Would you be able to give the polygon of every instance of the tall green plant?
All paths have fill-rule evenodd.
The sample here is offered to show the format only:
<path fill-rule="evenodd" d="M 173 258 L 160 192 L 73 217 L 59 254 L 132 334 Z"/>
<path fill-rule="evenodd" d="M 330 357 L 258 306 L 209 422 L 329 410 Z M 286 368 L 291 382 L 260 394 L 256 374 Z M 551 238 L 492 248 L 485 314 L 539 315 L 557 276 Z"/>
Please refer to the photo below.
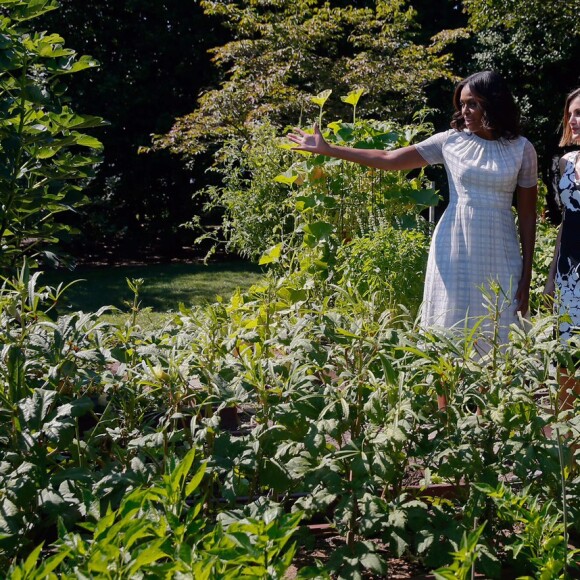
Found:
<path fill-rule="evenodd" d="M 510 542 L 506 542 L 506 550 L 512 552 L 515 559 L 519 558 L 532 566 L 537 578 L 554 579 L 567 578 L 570 572 L 567 568 L 570 563 L 575 563 L 574 568 L 578 568 L 577 558 L 580 550 L 568 546 L 565 525 L 552 501 L 543 501 L 531 494 L 529 486 L 525 487 L 520 493 L 515 493 L 503 484 L 495 487 L 479 483 L 478 488 L 492 498 L 498 508 L 498 518 L 518 526 L 518 534 Z M 522 579 L 532 578 L 523 575 Z"/>
<path fill-rule="evenodd" d="M 381 220 L 390 223 L 404 217 L 416 217 L 419 212 L 438 203 L 440 197 L 429 186 L 422 173 L 412 176 L 407 172 L 385 172 L 344 161 L 307 153 L 302 153 L 287 170 L 275 177 L 275 181 L 288 185 L 296 192 L 294 213 L 302 219 L 295 220 L 299 223 L 304 222 L 310 226 L 318 222 L 327 222 L 341 241 L 347 241 L 371 229 L 371 224 Z M 356 108 L 361 94 L 360 90 L 351 92 L 341 99 L 353 107 L 353 122 L 334 121 L 321 129 L 329 142 L 355 148 L 391 150 L 410 145 L 419 137 L 429 133 L 433 128 L 424 119 L 425 111 L 417 113 L 412 124 L 402 125 L 393 121 L 361 120 L 356 121 Z M 318 98 L 321 107 L 327 102 Z M 281 146 L 289 149 L 294 148 L 291 144 Z"/>
<path fill-rule="evenodd" d="M 423 227 L 409 228 L 399 227 L 386 223 L 377 222 L 365 234 L 355 238 L 349 243 L 340 247 L 338 251 L 337 269 L 340 279 L 340 285 L 344 287 L 353 286 L 366 298 L 375 295 L 374 300 L 380 300 L 386 309 L 394 311 L 402 305 L 414 315 L 418 312 L 423 293 L 424 274 L 426 266 L 429 240 L 427 223 L 423 223 Z"/>
<path fill-rule="evenodd" d="M 77 114 L 67 103 L 64 76 L 97 66 L 97 62 L 89 56 L 78 57 L 76 51 L 64 47 L 64 40 L 57 34 L 34 31 L 31 21 L 59 7 L 55 0 L 1 0 L 0 5 L 0 154 L 0 203 L 2 210 L 0 221 L 0 237 L 1 243 L 0 268 L 14 267 L 24 254 L 40 258 L 55 258 L 54 245 L 62 238 L 74 232 L 72 227 L 58 221 L 57 215 L 83 203 L 82 188 L 84 182 L 93 175 L 101 144 L 97 139 L 84 133 L 85 129 L 104 125 L 102 118 Z"/>

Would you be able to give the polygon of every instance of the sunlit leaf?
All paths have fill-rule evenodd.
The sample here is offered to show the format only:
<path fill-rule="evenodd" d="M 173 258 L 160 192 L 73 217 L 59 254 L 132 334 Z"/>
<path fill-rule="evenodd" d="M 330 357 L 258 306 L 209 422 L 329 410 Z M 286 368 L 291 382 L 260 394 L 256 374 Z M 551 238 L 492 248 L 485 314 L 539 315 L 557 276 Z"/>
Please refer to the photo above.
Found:
<path fill-rule="evenodd" d="M 274 181 L 288 185 L 294 184 L 297 180 L 299 176 L 293 169 L 288 169 L 288 170 L 274 177 Z"/>
<path fill-rule="evenodd" d="M 303 231 L 310 234 L 315 238 L 319 240 L 320 239 L 326 238 L 331 235 L 334 229 L 333 225 L 331 223 L 322 221 L 318 221 L 307 224 L 303 226 Z"/>
<path fill-rule="evenodd" d="M 259 261 L 259 265 L 263 265 L 271 263 L 276 262 L 280 259 L 282 251 L 283 246 L 282 242 L 268 249 L 260 258 Z"/>
<path fill-rule="evenodd" d="M 321 108 L 325 104 L 332 92 L 331 88 L 318 93 L 316 96 L 312 96 L 310 99 L 313 103 L 320 106 Z"/>
<path fill-rule="evenodd" d="M 365 92 L 365 88 L 360 88 L 355 90 L 350 91 L 347 96 L 341 96 L 341 100 L 346 103 L 351 105 L 356 106 L 361 97 Z"/>

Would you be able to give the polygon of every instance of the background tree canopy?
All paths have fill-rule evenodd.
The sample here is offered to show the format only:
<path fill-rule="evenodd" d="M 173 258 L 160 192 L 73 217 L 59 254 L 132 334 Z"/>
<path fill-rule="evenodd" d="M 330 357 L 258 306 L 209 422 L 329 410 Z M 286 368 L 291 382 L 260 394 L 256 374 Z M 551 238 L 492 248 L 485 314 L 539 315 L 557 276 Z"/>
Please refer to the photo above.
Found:
<path fill-rule="evenodd" d="M 265 119 L 282 133 L 287 124 L 310 123 L 318 110 L 309 98 L 327 88 L 334 91 L 325 108 L 328 118 L 342 118 L 350 113 L 338 97 L 359 86 L 366 91 L 359 108 L 360 115 L 409 122 L 412 113 L 425 106 L 436 109 L 431 118 L 437 131 L 448 126 L 454 81 L 481 68 L 494 68 L 508 78 L 528 120 L 526 131 L 538 150 L 544 176 L 556 151 L 563 96 L 580 82 L 574 60 L 579 48 L 580 34 L 574 20 L 577 2 L 547 3 L 540 0 L 439 0 L 366 0 L 362 2 L 303 0 L 271 0 L 259 3 L 248 0 L 211 1 L 149 0 L 116 3 L 111 0 L 96 0 L 88 4 L 70 0 L 62 0 L 60 9 L 44 16 L 41 29 L 58 30 L 73 49 L 92 55 L 102 66 L 74 82 L 67 93 L 72 103 L 82 111 L 105 118 L 111 125 L 98 133 L 104 145 L 104 163 L 86 191 L 91 202 L 81 216 L 82 243 L 75 246 L 77 256 L 130 256 L 155 252 L 175 256 L 194 239 L 193 234 L 179 225 L 201 212 L 201 199 L 192 199 L 193 194 L 219 182 L 219 176 L 206 170 L 221 163 L 224 143 L 231 138 L 249 141 L 256 125 Z M 214 213 L 209 221 L 222 218 Z"/>
<path fill-rule="evenodd" d="M 544 173 L 549 165 L 551 157 L 556 153 L 560 130 L 560 123 L 565 95 L 579 84 L 580 77 L 577 59 L 580 47 L 580 29 L 577 23 L 580 2 L 545 2 L 541 0 L 463 0 L 464 7 L 468 14 L 474 41 L 472 69 L 495 69 L 507 78 L 515 90 L 527 120 L 527 134 L 536 146 Z"/>
<path fill-rule="evenodd" d="M 366 115 L 407 118 L 420 107 L 425 106 L 425 89 L 436 80 L 455 80 L 451 68 L 451 55 L 444 51 L 450 42 L 462 34 L 462 30 L 446 30 L 432 38 L 423 38 L 417 19 L 417 12 L 407 0 L 386 0 L 359 2 L 354 6 L 348 2 L 323 2 L 311 0 L 265 2 L 258 5 L 250 0 L 236 2 L 204 1 L 200 3 L 207 15 L 221 17 L 233 36 L 232 41 L 211 50 L 213 61 L 222 72 L 222 84 L 203 93 L 193 113 L 178 119 L 169 134 L 156 138 L 156 145 L 191 159 L 196 154 L 232 135 L 241 134 L 249 137 L 253 123 L 268 119 L 279 126 L 308 121 L 316 110 L 309 97 L 328 88 L 342 95 L 354 88 L 364 87 L 366 93 L 364 109 Z M 339 100 L 328 102 L 328 114 L 345 114 L 345 109 Z"/>
<path fill-rule="evenodd" d="M 178 225 L 197 211 L 191 196 L 198 177 L 186 168 L 180 160 L 164 151 L 151 155 L 139 155 L 139 147 L 150 145 L 150 134 L 169 130 L 175 117 L 190 111 L 201 88 L 217 81 L 210 65 L 206 50 L 224 41 L 226 34 L 211 17 L 205 15 L 197 3 L 180 0 L 131 0 L 121 3 L 110 0 L 95 0 L 89 3 L 72 0 L 61 0 L 59 9 L 45 16 L 40 26 L 49 30 L 58 30 L 70 46 L 94 56 L 101 63 L 100 70 L 74 81 L 68 95 L 81 110 L 104 117 L 110 125 L 99 133 L 104 146 L 104 158 L 99 172 L 86 191 L 92 202 L 80 216 L 83 238 L 73 249 L 78 258 L 88 255 L 101 258 L 137 257 L 146 253 L 161 252 L 170 255 L 178 254 L 190 235 Z"/>

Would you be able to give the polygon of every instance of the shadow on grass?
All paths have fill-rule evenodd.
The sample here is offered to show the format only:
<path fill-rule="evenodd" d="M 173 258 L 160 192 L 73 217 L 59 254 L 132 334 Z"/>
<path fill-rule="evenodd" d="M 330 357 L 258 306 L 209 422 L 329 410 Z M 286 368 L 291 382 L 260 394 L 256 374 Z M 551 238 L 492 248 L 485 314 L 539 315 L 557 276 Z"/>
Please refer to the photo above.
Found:
<path fill-rule="evenodd" d="M 40 277 L 39 284 L 56 287 L 59 283 L 67 284 L 73 281 L 80 280 L 67 290 L 64 297 L 65 307 L 72 311 L 81 310 L 86 312 L 97 311 L 101 306 L 111 305 L 126 311 L 129 303 L 134 299 L 126 280 L 140 278 L 144 280 L 140 295 L 141 308 L 150 308 L 159 312 L 177 311 L 179 303 L 191 306 L 215 301 L 218 295 L 228 298 L 237 289 L 245 290 L 262 278 L 263 270 L 258 266 L 249 262 L 237 261 L 211 264 L 157 264 L 132 266 L 103 266 L 87 268 L 79 268 L 73 271 L 48 271 Z"/>

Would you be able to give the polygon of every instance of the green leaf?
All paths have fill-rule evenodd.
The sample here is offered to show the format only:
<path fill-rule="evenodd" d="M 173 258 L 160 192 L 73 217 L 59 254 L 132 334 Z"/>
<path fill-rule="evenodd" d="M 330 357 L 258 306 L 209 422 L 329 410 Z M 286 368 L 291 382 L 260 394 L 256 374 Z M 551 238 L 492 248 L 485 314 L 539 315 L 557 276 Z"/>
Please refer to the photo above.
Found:
<path fill-rule="evenodd" d="M 141 551 L 127 571 L 128 577 L 132 577 L 143 568 L 152 563 L 167 557 L 168 555 L 161 547 L 166 540 L 162 538 L 151 544 Z"/>
<path fill-rule="evenodd" d="M 64 547 L 60 546 L 58 552 L 47 559 L 39 566 L 38 571 L 38 578 L 48 578 L 51 573 L 58 568 L 62 561 L 70 555 L 73 550 L 69 547 Z"/>
<path fill-rule="evenodd" d="M 365 88 L 360 88 L 355 90 L 350 91 L 347 96 L 341 96 L 341 100 L 346 103 L 351 105 L 356 106 L 361 97 L 365 92 Z"/>
<path fill-rule="evenodd" d="M 368 570 L 376 574 L 382 575 L 385 573 L 386 569 L 384 561 L 375 553 L 371 552 L 362 555 L 360 559 L 361 564 Z"/>
<path fill-rule="evenodd" d="M 17 5 L 10 11 L 10 18 L 17 22 L 23 22 L 30 19 L 36 18 L 50 11 L 58 9 L 58 4 L 56 0 L 33 0 L 26 2 L 9 2 Z M 8 3 L 4 1 L 3 4 Z"/>
<path fill-rule="evenodd" d="M 293 304 L 306 300 L 308 296 L 306 290 L 302 289 L 298 289 L 286 286 L 279 289 L 277 293 L 281 298 Z"/>
<path fill-rule="evenodd" d="M 274 181 L 288 185 L 295 183 L 298 178 L 298 174 L 292 169 L 288 169 L 288 170 L 274 177 Z"/>
<path fill-rule="evenodd" d="M 76 133 L 76 132 L 72 134 L 75 136 L 75 144 L 81 146 L 87 147 L 95 149 L 102 149 L 103 145 L 99 140 L 91 136 L 84 134 Z"/>
<path fill-rule="evenodd" d="M 440 198 L 436 191 L 432 189 L 422 189 L 418 190 L 411 190 L 409 193 L 410 197 L 419 205 L 423 206 L 428 207 L 436 206 L 439 202 Z"/>
<path fill-rule="evenodd" d="M 169 475 L 169 479 L 172 491 L 174 495 L 178 493 L 182 487 L 188 475 L 195 456 L 195 450 L 191 448 Z"/>
<path fill-rule="evenodd" d="M 32 550 L 24 562 L 23 567 L 24 577 L 28 577 L 36 566 L 41 552 L 42 551 L 43 543 L 42 543 Z"/>
<path fill-rule="evenodd" d="M 196 473 L 188 483 L 185 492 L 185 497 L 188 498 L 197 488 L 201 482 L 204 476 L 206 470 L 207 464 L 203 462 L 202 464 Z"/>
<path fill-rule="evenodd" d="M 316 198 L 313 196 L 297 196 L 296 199 L 295 206 L 298 211 L 302 211 L 312 208 L 316 206 Z"/>
<path fill-rule="evenodd" d="M 95 68 L 99 66 L 99 62 L 93 58 L 85 55 L 76 60 L 71 56 L 65 59 L 58 59 L 47 63 L 47 69 L 54 75 L 59 75 L 72 74 L 91 68 Z"/>
<path fill-rule="evenodd" d="M 35 156 L 39 159 L 42 160 L 48 159 L 52 157 L 58 152 L 59 148 L 60 147 L 41 147 L 36 150 Z"/>
<path fill-rule="evenodd" d="M 275 262 L 278 262 L 281 256 L 283 246 L 282 242 L 268 249 L 260 258 L 258 264 L 263 265 Z"/>
<path fill-rule="evenodd" d="M 328 124 L 328 126 L 340 140 L 346 143 L 350 142 L 353 134 L 354 134 L 354 127 L 352 123 L 337 122 L 333 122 Z"/>
<path fill-rule="evenodd" d="M 310 223 L 303 226 L 303 231 L 311 235 L 318 240 L 328 238 L 332 233 L 334 228 L 332 224 L 328 222 L 322 221 L 318 221 L 316 222 Z"/>
<path fill-rule="evenodd" d="M 58 35 L 52 34 L 41 39 L 37 44 L 36 49 L 39 56 L 46 58 L 52 58 L 73 56 L 75 54 L 75 50 L 64 48 L 62 45 L 64 39 Z"/>
<path fill-rule="evenodd" d="M 55 391 L 37 388 L 34 392 L 32 396 L 23 401 L 20 405 L 24 419 L 32 428 L 39 429 L 41 424 L 48 416 L 53 407 L 57 394 Z"/>
<path fill-rule="evenodd" d="M 332 89 L 328 89 L 321 92 L 317 95 L 316 96 L 312 96 L 310 99 L 313 103 L 321 107 L 325 104 L 332 92 Z"/>

